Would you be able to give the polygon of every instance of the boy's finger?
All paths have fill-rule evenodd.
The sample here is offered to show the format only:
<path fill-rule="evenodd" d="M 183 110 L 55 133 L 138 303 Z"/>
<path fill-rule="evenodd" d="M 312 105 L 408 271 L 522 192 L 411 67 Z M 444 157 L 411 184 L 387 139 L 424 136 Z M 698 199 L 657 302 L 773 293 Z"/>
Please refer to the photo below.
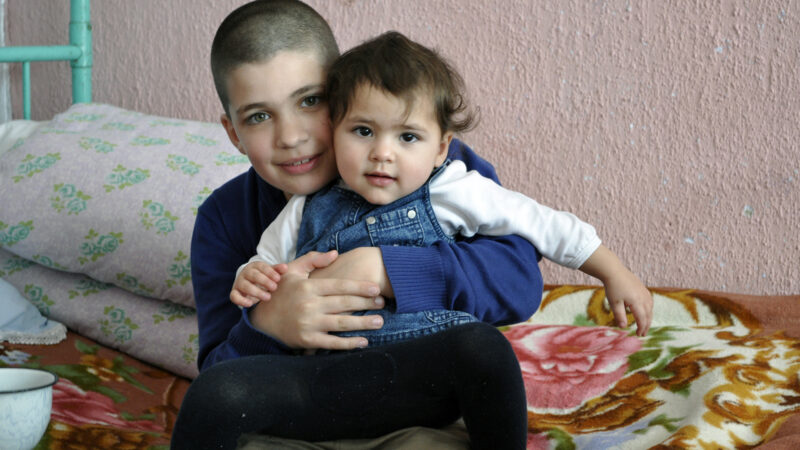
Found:
<path fill-rule="evenodd" d="M 317 294 L 323 296 L 360 296 L 370 298 L 374 298 L 380 294 L 380 290 L 375 283 L 364 281 L 358 281 L 342 279 L 321 279 L 317 280 L 310 280 L 317 282 Z"/>
<path fill-rule="evenodd" d="M 383 325 L 383 318 L 378 315 L 357 316 L 346 314 L 328 314 L 322 322 L 322 330 L 329 332 L 339 332 L 380 329 Z"/>
<path fill-rule="evenodd" d="M 354 295 L 350 296 L 330 296 L 325 299 L 322 310 L 325 314 L 334 314 L 351 313 L 356 311 L 371 310 L 376 310 L 384 308 L 386 303 L 383 297 L 366 297 Z M 363 327 L 353 329 L 366 329 Z"/>
<path fill-rule="evenodd" d="M 323 333 L 318 339 L 318 345 L 315 345 L 313 348 L 332 350 L 349 350 L 366 347 L 368 344 L 368 340 L 363 337 L 342 337 Z"/>

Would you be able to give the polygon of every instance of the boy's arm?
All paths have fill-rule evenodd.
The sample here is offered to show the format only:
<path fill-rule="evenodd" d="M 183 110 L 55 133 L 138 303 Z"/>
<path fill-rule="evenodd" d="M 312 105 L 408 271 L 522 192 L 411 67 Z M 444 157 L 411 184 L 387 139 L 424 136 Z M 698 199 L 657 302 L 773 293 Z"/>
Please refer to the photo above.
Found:
<path fill-rule="evenodd" d="M 499 325 L 519 322 L 528 319 L 538 308 L 541 301 L 543 282 L 538 264 L 539 254 L 535 247 L 525 239 L 512 235 L 493 237 L 477 235 L 469 239 L 452 244 L 440 241 L 427 248 L 393 247 L 381 247 L 383 261 L 397 301 L 398 312 L 412 312 L 430 309 L 448 309 L 469 312 L 484 321 Z M 476 170 L 486 177 L 498 181 L 493 167 L 458 140 L 454 138 L 450 147 L 449 158 L 463 160 L 469 170 Z"/>
<path fill-rule="evenodd" d="M 526 321 L 538 308 L 541 301 L 543 283 L 538 264 L 538 252 L 527 240 L 517 236 L 486 237 L 478 235 L 471 239 L 451 244 L 440 241 L 428 248 L 394 247 L 381 247 L 383 259 L 397 302 L 398 312 L 412 312 L 430 309 L 460 310 L 474 315 L 481 320 L 498 326 Z"/>
<path fill-rule="evenodd" d="M 617 325 L 622 328 L 627 327 L 627 318 L 626 307 L 630 310 L 637 324 L 637 335 L 644 336 L 647 332 L 651 324 L 653 313 L 653 300 L 652 295 L 639 279 L 620 261 L 618 257 L 602 244 L 584 263 L 580 268 L 581 271 L 600 280 L 604 285 L 611 309 L 617 321 Z"/>
<path fill-rule="evenodd" d="M 397 246 L 357 248 L 341 255 L 331 266 L 311 272 L 311 278 L 365 280 L 377 283 L 383 296 L 396 299 L 398 312 L 414 312 L 432 309 L 460 310 L 471 313 L 483 321 L 498 325 L 516 323 L 526 320 L 536 311 L 541 300 L 542 280 L 538 265 L 536 249 L 526 240 L 517 236 L 488 237 L 476 236 L 473 240 L 450 244 L 442 240 L 427 248 Z"/>
<path fill-rule="evenodd" d="M 229 300 L 230 289 L 233 284 L 237 267 L 250 256 L 238 250 L 244 246 L 233 241 L 223 223 L 223 216 L 213 194 L 200 208 L 196 220 L 191 247 L 191 258 L 192 278 L 198 322 L 199 338 L 198 366 L 202 370 L 218 362 L 250 354 L 266 354 L 289 353 L 291 349 L 248 325 L 245 313 Z"/>

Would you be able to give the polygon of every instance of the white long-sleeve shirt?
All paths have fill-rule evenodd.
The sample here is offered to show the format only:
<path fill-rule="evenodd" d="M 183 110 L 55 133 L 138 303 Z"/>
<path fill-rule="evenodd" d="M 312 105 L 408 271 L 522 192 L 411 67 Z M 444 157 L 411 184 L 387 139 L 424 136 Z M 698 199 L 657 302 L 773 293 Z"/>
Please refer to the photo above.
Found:
<path fill-rule="evenodd" d="M 518 235 L 530 241 L 544 257 L 561 265 L 575 269 L 579 268 L 601 244 L 594 227 L 570 213 L 549 208 L 520 193 L 506 189 L 475 171 L 467 171 L 463 162 L 457 160 L 451 162 L 430 184 L 430 200 L 437 220 L 445 233 L 451 236 L 459 235 L 469 237 L 478 234 L 491 236 Z M 293 196 L 281 212 L 264 232 L 257 248 L 257 254 L 248 262 L 261 261 L 274 264 L 292 261 L 296 257 L 297 242 L 306 196 Z"/>

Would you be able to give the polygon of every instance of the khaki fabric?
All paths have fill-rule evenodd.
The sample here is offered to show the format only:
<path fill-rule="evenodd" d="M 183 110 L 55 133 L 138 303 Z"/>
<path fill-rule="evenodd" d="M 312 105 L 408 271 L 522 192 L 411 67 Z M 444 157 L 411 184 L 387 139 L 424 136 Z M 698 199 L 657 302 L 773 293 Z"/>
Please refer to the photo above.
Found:
<path fill-rule="evenodd" d="M 459 421 L 447 427 L 440 429 L 417 427 L 402 429 L 380 437 L 371 439 L 352 439 L 318 442 L 307 442 L 289 439 L 284 439 L 270 436 L 252 435 L 243 435 L 239 440 L 239 449 L 246 450 L 275 449 L 300 450 L 374 450 L 427 449 L 436 450 L 462 450 L 469 449 L 469 438 L 463 423 Z"/>

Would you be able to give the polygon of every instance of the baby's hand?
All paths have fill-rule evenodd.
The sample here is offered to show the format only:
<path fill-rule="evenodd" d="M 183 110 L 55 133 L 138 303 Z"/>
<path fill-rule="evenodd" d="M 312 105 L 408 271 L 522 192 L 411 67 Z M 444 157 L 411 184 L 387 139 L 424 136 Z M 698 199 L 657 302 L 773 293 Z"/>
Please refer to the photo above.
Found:
<path fill-rule="evenodd" d="M 241 307 L 249 307 L 260 301 L 268 301 L 271 297 L 271 292 L 276 290 L 282 274 L 286 273 L 288 269 L 286 264 L 279 264 L 272 266 L 263 262 L 251 262 L 242 270 L 236 278 L 230 296 L 230 300 L 235 304 Z"/>
<path fill-rule="evenodd" d="M 626 270 L 608 279 L 605 285 L 606 296 L 619 327 L 624 328 L 628 326 L 626 308 L 627 307 L 633 315 L 637 325 L 637 335 L 645 336 L 651 324 L 653 313 L 653 296 L 636 275 Z"/>

